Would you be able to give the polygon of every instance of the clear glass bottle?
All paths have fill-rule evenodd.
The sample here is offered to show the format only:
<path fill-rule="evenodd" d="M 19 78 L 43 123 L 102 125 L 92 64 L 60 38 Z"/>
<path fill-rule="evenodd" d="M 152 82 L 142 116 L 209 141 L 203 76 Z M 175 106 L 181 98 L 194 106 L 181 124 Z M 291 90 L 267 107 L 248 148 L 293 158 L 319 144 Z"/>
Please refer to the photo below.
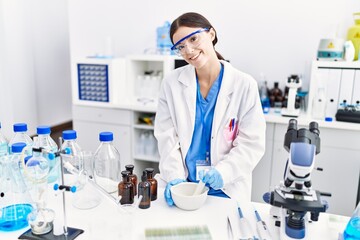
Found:
<path fill-rule="evenodd" d="M 84 183 L 82 174 L 83 172 L 83 161 L 81 153 L 81 149 L 76 140 L 77 138 L 77 134 L 75 130 L 66 130 L 62 132 L 62 137 L 64 141 L 61 146 L 61 150 L 65 150 L 67 148 L 71 149 L 71 154 L 62 154 L 63 163 L 67 167 L 64 167 L 65 181 L 65 185 L 75 185 L 79 191 L 83 187 Z M 76 172 L 71 173 L 70 168 L 74 168 Z"/>
<path fill-rule="evenodd" d="M 33 141 L 27 133 L 28 128 L 26 123 L 17 123 L 13 125 L 13 129 L 15 134 L 9 142 L 9 153 L 11 153 L 11 145 L 18 142 L 23 142 L 27 144 L 27 146 L 31 147 L 33 145 Z M 27 153 L 26 155 L 31 155 L 31 153 Z"/>
<path fill-rule="evenodd" d="M 139 205 L 139 208 L 144 209 L 146 209 L 150 207 L 151 201 L 151 183 L 147 181 L 147 172 L 145 171 L 143 171 L 143 173 L 141 177 L 141 181 L 138 185 L 138 197 L 142 196 L 142 198 Z"/>
<path fill-rule="evenodd" d="M 137 184 L 138 180 L 137 176 L 134 172 L 134 165 L 129 164 L 131 165 L 127 165 L 126 164 L 125 169 L 130 172 L 129 178 L 130 180 L 134 185 L 134 194 L 136 197 L 137 193 Z"/>
<path fill-rule="evenodd" d="M 0 157 L 8 154 L 8 142 L 4 135 L 2 134 L 1 127 L 1 121 L 0 123 Z M 0 160 L 1 162 L 1 158 Z"/>
<path fill-rule="evenodd" d="M 147 176 L 147 181 L 150 182 L 151 186 L 151 201 L 153 201 L 157 199 L 157 180 L 153 178 L 153 174 L 154 170 L 153 168 L 147 168 L 145 169 Z"/>
<path fill-rule="evenodd" d="M 97 149 L 94 155 L 94 178 L 96 183 L 106 191 L 109 193 L 116 193 L 118 184 L 121 180 L 121 168 L 120 155 L 118 151 L 113 144 L 113 132 L 101 132 L 99 135 L 100 145 Z"/>
<path fill-rule="evenodd" d="M 33 147 L 38 148 L 42 148 L 48 152 L 50 152 L 55 153 L 58 149 L 58 147 L 54 140 L 50 137 L 51 130 L 49 126 L 38 126 L 37 128 L 37 132 L 38 136 L 34 142 Z M 56 158 L 52 160 L 47 159 L 49 164 L 50 170 L 48 177 L 48 183 L 52 183 L 58 180 L 60 176 L 60 162 L 59 158 Z"/>
<path fill-rule="evenodd" d="M 118 184 L 118 195 L 121 196 L 120 204 L 133 204 L 134 202 L 134 187 L 133 183 L 129 180 L 129 176 L 130 172 L 128 171 L 122 171 L 121 173 L 122 177 L 122 181 Z"/>
<path fill-rule="evenodd" d="M 359 201 L 355 210 L 346 227 L 344 231 L 343 236 L 344 240 L 353 240 L 360 239 L 360 203 Z"/>
<path fill-rule="evenodd" d="M 0 231 L 10 232 L 18 230 L 28 226 L 28 222 L 27 217 L 29 213 L 33 210 L 32 202 L 20 168 L 19 161 L 21 153 L 23 149 L 26 145 L 25 143 L 14 143 L 11 148 L 13 155 L 4 157 L 4 166 L 5 170 L 3 171 L 5 175 L 1 176 L 2 180 L 1 191 L 3 192 L 0 204 L 1 204 L 0 217 Z"/>

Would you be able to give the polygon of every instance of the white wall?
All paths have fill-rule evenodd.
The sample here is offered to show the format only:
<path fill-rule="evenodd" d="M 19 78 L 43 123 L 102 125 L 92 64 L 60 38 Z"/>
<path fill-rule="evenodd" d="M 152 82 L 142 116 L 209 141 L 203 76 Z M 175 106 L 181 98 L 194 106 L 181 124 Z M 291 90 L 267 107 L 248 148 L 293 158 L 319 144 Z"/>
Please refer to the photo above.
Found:
<path fill-rule="evenodd" d="M 71 120 L 71 109 L 70 64 L 67 14 L 67 2 L 60 0 L 47 1 L 43 0 L 0 0 L 0 85 L 1 89 L 0 100 L 0 118 L 5 136 L 12 137 L 12 124 L 16 122 L 28 122 L 29 134 L 35 134 L 37 125 L 44 124 L 53 126 Z"/>
<path fill-rule="evenodd" d="M 73 61 L 77 58 L 104 52 L 105 38 L 110 35 L 115 43 L 115 52 L 117 56 L 142 53 L 144 49 L 154 47 L 156 43 L 156 28 L 166 20 L 172 21 L 181 14 L 188 11 L 196 11 L 208 18 L 217 31 L 219 39 L 217 50 L 236 67 L 258 78 L 261 71 L 265 74 L 269 82 L 280 81 L 280 85 L 284 88 L 284 82 L 290 74 L 297 73 L 303 74 L 306 88 L 309 80 L 311 60 L 315 60 L 319 39 L 332 36 L 337 22 L 340 26 L 339 36 L 345 37 L 346 31 L 352 24 L 352 13 L 360 10 L 360 2 L 356 0 L 304 0 L 300 1 L 290 0 L 226 0 L 222 1 L 214 0 L 185 0 L 181 1 L 167 0 L 156 0 L 148 1 L 138 0 L 128 1 L 106 0 L 68 0 L 69 8 L 70 38 L 71 57 Z"/>

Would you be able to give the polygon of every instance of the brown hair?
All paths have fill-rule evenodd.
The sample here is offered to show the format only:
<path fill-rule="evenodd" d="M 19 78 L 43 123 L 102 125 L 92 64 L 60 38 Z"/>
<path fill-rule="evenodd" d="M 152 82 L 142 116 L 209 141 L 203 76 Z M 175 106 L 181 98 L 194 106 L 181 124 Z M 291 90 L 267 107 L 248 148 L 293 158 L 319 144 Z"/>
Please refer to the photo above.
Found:
<path fill-rule="evenodd" d="M 183 14 L 173 21 L 170 28 L 170 37 L 173 44 L 174 44 L 173 40 L 173 36 L 179 27 L 186 26 L 184 27 L 199 28 L 206 28 L 210 29 L 213 28 L 215 32 L 215 37 L 213 41 L 213 46 L 215 46 L 217 42 L 218 41 L 216 32 L 214 28 L 207 19 L 203 16 L 197 13 L 193 12 L 189 12 Z M 215 49 L 218 59 L 223 60 L 225 60 L 224 59 L 220 53 L 218 53 Z"/>

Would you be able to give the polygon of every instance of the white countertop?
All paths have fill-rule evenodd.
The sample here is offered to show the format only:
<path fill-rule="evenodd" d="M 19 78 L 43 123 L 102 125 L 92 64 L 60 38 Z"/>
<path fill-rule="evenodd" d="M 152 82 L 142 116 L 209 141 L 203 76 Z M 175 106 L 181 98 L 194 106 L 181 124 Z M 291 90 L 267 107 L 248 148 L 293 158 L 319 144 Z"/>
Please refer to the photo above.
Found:
<path fill-rule="evenodd" d="M 74 208 L 71 204 L 74 195 L 70 193 L 65 193 L 68 200 L 67 210 L 68 220 L 68 226 L 82 229 L 86 231 L 75 239 L 84 240 L 100 240 L 123 239 L 145 239 L 144 230 L 150 228 L 157 228 L 202 225 L 207 225 L 213 239 L 229 239 L 227 223 L 227 216 L 231 219 L 234 235 L 238 237 L 239 233 L 237 205 L 235 201 L 223 198 L 208 196 L 204 206 L 197 210 L 193 211 L 184 211 L 175 207 L 168 207 L 163 196 L 163 189 L 159 189 L 158 194 L 158 200 L 151 202 L 151 208 L 145 210 L 139 209 L 132 213 L 125 213 L 109 199 L 100 194 L 102 198 L 102 203 L 93 209 L 85 210 L 81 210 Z M 309 234 L 308 239 L 321 239 L 334 240 L 338 239 L 338 234 L 344 230 L 349 218 L 347 217 L 323 213 L 320 216 L 318 222 L 309 223 L 307 230 Z M 259 203 L 250 203 L 246 206 L 241 206 L 245 217 L 250 221 L 255 236 L 257 236 L 255 225 L 254 207 L 257 209 L 261 217 L 267 224 L 274 239 L 279 239 L 279 228 L 274 225 L 275 219 L 269 215 L 270 205 Z M 49 195 L 49 207 L 55 210 L 56 214 L 63 215 L 60 210 L 61 202 L 61 194 L 56 197 L 53 190 Z M 12 240 L 17 238 L 28 229 L 23 229 L 10 233 L 0 232 L 0 239 Z"/>

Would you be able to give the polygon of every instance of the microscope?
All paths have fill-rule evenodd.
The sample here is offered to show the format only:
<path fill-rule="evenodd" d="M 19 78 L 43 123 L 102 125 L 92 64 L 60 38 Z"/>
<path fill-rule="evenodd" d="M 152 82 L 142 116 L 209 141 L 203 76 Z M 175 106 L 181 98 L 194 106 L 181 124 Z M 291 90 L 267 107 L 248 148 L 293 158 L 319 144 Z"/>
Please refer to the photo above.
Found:
<path fill-rule="evenodd" d="M 297 90 L 299 88 L 302 86 L 302 81 L 299 77 L 298 75 L 291 75 L 288 79 L 286 83 L 286 85 L 289 89 L 287 103 L 287 107 L 282 109 L 281 114 L 282 116 L 297 117 L 300 115 L 300 109 L 296 109 L 295 107 Z"/>
<path fill-rule="evenodd" d="M 280 218 L 280 231 L 280 237 L 282 240 L 286 239 L 306 239 L 307 235 L 306 230 L 310 215 L 310 221 L 317 221 L 319 217 L 320 212 L 325 212 L 327 208 L 327 204 L 321 201 L 321 192 L 312 189 L 311 177 L 311 173 L 314 168 L 315 157 L 320 151 L 320 143 L 318 123 L 311 122 L 308 129 L 302 128 L 297 130 L 297 120 L 291 119 L 288 125 L 287 133 L 285 134 L 284 147 L 289 153 L 289 157 L 286 163 L 283 182 L 282 180 L 279 185 L 275 187 L 274 191 L 264 194 L 264 201 L 272 205 L 270 214 Z"/>

